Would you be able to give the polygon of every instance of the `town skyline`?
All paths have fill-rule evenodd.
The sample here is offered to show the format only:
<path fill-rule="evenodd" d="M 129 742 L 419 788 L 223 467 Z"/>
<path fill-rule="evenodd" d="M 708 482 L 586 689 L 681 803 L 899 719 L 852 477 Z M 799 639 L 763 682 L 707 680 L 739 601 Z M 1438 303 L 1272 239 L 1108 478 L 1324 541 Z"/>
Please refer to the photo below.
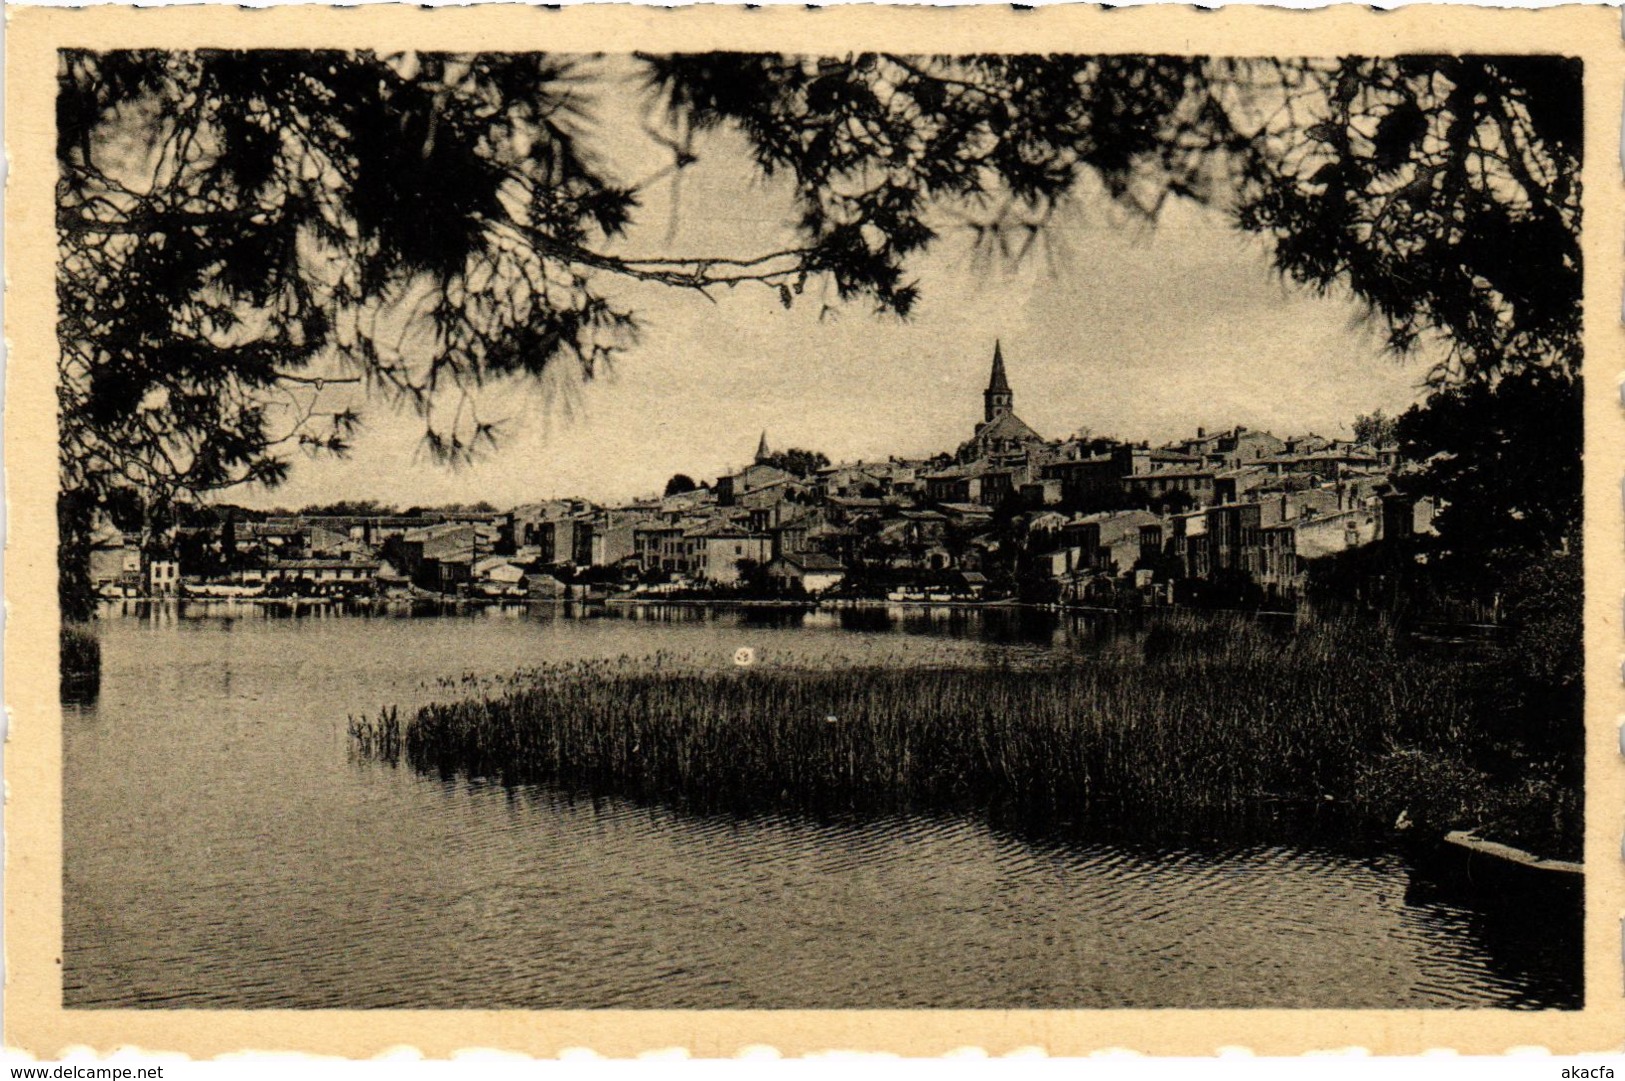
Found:
<path fill-rule="evenodd" d="M 1334 443 L 1359 443 L 1348 422 L 1322 431 L 1304 427 L 1278 431 L 1244 424 L 1195 425 L 1169 439 L 1147 439 L 1105 431 L 1083 430 L 1041 436 L 1049 443 L 1110 443 L 1172 449 L 1196 439 L 1251 433 L 1268 436 L 1321 438 Z M 605 500 L 577 491 L 552 493 L 512 503 L 499 503 L 485 498 L 453 499 L 438 503 L 412 503 L 384 498 L 341 496 L 328 502 L 334 505 L 347 502 L 376 504 L 379 508 L 405 512 L 414 508 L 430 511 L 444 507 L 470 507 L 486 503 L 503 512 L 527 505 L 575 501 L 610 508 L 660 502 L 667 494 L 662 484 L 650 490 Z M 789 452 L 823 453 L 822 448 L 778 440 L 765 428 L 750 441 L 754 450 L 714 470 L 678 469 L 666 479 L 683 476 L 694 482 L 697 489 L 708 489 L 723 478 Z M 889 463 L 922 463 L 956 459 L 984 425 L 980 420 L 971 424 L 972 439 L 916 453 L 897 452 L 869 457 L 840 458 L 826 455 L 830 463 L 817 472 L 828 472 L 841 467 L 879 466 Z M 237 506 L 260 513 L 283 511 L 295 514 L 323 504 L 236 500 L 228 493 L 214 503 L 221 506 Z M 1393 420 L 1398 414 L 1378 410 Z M 996 355 L 1002 343 L 995 338 Z"/>
<path fill-rule="evenodd" d="M 405 507 L 479 503 L 509 506 L 549 499 L 580 498 L 608 505 L 659 495 L 667 479 L 679 473 L 705 483 L 748 464 L 763 433 L 774 451 L 796 448 L 825 453 L 833 463 L 928 459 L 953 452 L 976 419 L 972 403 L 986 379 L 987 356 L 1001 344 L 1025 415 L 1046 439 L 1063 440 L 1081 432 L 1158 446 L 1189 437 L 1199 430 L 1257 429 L 1283 436 L 1312 434 L 1347 439 L 1356 415 L 1378 411 L 1394 416 L 1423 398 L 1428 360 L 1377 355 L 1305 364 L 1296 389 L 1288 382 L 1273 399 L 1249 391 L 1242 402 L 1220 400 L 1178 416 L 1167 410 L 1142 427 L 1099 421 L 1087 407 L 1074 413 L 1082 419 L 1068 425 L 1063 419 L 1073 405 L 1052 392 L 1066 381 L 1066 360 L 1032 357 L 1008 336 L 996 334 L 964 345 L 965 359 L 927 366 L 931 405 L 909 416 L 852 404 L 853 421 L 868 421 L 879 411 L 899 421 L 894 428 L 869 431 L 835 416 L 820 436 L 817 417 L 832 412 L 787 409 L 777 397 L 696 439 L 668 421 L 616 429 L 627 406 L 615 398 L 638 397 L 637 376 L 617 373 L 609 380 L 553 391 L 515 391 L 514 397 L 552 412 L 506 419 L 509 429 L 502 443 L 482 459 L 455 469 L 420 459 L 414 418 L 375 404 L 357 441 L 356 453 L 344 459 L 301 457 L 295 460 L 290 481 L 275 490 L 252 486 L 223 492 L 217 501 L 255 509 L 290 508 L 351 500 Z M 591 469 L 591 449 L 609 440 L 647 437 L 649 454 L 604 454 L 623 470 L 619 483 Z M 1214 383 L 1244 375 L 1233 369 L 1217 369 Z M 1119 402 L 1140 396 L 1120 389 L 1109 397 Z M 392 454 L 405 468 L 381 468 Z M 1365 396 L 1345 393 L 1365 381 Z M 1074 402 L 1091 397 L 1081 389 Z"/>
<path fill-rule="evenodd" d="M 995 341 L 981 398 L 982 416 L 951 455 L 841 465 L 803 449 L 775 452 L 763 431 L 749 465 L 704 484 L 670 484 L 660 497 L 605 507 L 575 495 L 500 508 L 481 502 L 407 510 L 367 501 L 259 513 L 180 527 L 155 554 L 146 539 L 104 527 L 92 542 L 91 582 L 101 596 L 275 597 L 292 588 L 325 597 L 548 599 L 620 589 L 623 597 L 697 591 L 706 599 L 821 594 L 840 589 L 855 598 L 984 600 L 988 595 L 1046 603 L 1132 595 L 1145 602 L 1295 603 L 1312 560 L 1385 542 L 1392 551 L 1431 529 L 1434 506 L 1394 485 L 1400 449 L 1380 425 L 1367 424 L 1354 441 L 1230 426 L 1157 446 L 1093 435 L 1048 440 L 1022 418 L 1000 341 Z"/>

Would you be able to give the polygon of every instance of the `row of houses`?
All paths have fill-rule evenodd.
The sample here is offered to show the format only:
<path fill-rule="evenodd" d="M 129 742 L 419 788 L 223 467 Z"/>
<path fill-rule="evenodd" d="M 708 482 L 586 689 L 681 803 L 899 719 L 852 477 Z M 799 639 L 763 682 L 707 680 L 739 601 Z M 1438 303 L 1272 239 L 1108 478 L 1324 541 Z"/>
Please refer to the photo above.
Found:
<path fill-rule="evenodd" d="M 144 552 L 137 535 L 124 532 L 107 523 L 101 523 L 91 536 L 88 569 L 91 589 L 101 597 L 173 596 L 180 590 L 181 576 L 179 563 L 174 559 L 149 556 Z"/>
<path fill-rule="evenodd" d="M 607 508 L 581 499 L 553 499 L 498 511 L 452 511 L 410 516 L 297 515 L 236 524 L 215 546 L 232 567 L 223 585 L 246 588 L 300 584 L 329 590 L 400 589 L 506 597 L 559 596 L 585 580 L 607 588 L 825 591 L 935 588 L 950 580 L 1065 600 L 1105 588 L 1158 590 L 1176 583 L 1245 579 L 1269 595 L 1290 596 L 1300 588 L 1308 561 L 1431 527 L 1432 506 L 1404 496 L 1393 481 L 1402 464 L 1393 448 L 1306 435 L 1288 437 L 1237 427 L 1153 446 L 1087 435 L 1048 441 L 1017 416 L 1001 347 L 996 343 L 981 421 L 958 450 L 931 458 L 839 463 L 804 472 L 791 471 L 761 436 L 753 461 L 694 489 Z M 163 578 L 110 547 L 96 564 L 101 579 L 158 592 Z"/>

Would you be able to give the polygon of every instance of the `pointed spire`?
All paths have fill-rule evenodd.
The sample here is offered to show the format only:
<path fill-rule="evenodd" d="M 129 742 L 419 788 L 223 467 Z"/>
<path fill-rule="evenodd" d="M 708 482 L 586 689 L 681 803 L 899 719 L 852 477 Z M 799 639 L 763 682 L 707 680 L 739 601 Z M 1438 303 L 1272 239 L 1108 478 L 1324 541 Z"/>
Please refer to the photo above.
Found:
<path fill-rule="evenodd" d="M 1001 343 L 996 339 L 990 382 L 987 389 L 991 393 L 1000 393 L 1009 394 L 1011 389 L 1006 376 Z"/>
<path fill-rule="evenodd" d="M 763 430 L 755 456 L 755 462 L 761 463 L 771 456 L 765 429 Z"/>

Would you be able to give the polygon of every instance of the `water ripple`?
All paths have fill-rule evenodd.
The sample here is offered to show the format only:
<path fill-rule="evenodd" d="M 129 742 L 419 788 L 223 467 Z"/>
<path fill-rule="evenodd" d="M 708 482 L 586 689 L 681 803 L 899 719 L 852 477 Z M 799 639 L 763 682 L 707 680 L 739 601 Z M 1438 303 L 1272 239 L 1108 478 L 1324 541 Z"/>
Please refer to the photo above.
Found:
<path fill-rule="evenodd" d="M 769 659 L 803 648 L 875 657 L 985 656 L 1007 645 L 930 620 L 905 633 L 729 623 L 728 619 L 539 621 L 453 618 L 455 634 L 439 620 L 238 621 L 228 633 L 204 621 L 106 624 L 101 700 L 65 719 L 63 1002 L 70 1006 L 627 1008 L 1540 1007 L 1577 1005 L 1576 919 L 1544 919 L 1551 932 L 1531 944 L 1527 919 L 1414 894 L 1410 869 L 1397 856 L 1278 845 L 1149 848 L 1022 838 L 963 815 L 896 816 L 859 822 L 687 815 L 659 807 L 477 780 L 433 778 L 345 759 L 342 715 L 429 694 L 438 676 L 467 669 L 492 677 L 538 661 L 641 653 L 682 643 L 726 658 L 745 636 Z M 1007 647 L 1025 655 L 1036 646 L 1019 635 Z"/>

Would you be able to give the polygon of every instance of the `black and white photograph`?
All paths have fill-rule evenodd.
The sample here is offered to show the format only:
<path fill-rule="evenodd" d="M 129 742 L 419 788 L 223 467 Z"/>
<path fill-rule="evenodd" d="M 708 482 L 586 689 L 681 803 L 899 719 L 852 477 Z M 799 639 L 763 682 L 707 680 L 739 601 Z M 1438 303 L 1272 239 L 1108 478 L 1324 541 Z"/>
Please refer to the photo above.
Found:
<path fill-rule="evenodd" d="M 60 614 L 61 1010 L 1364 1010 L 1570 1012 L 1586 1008 L 1582 182 L 1587 63 L 1561 51 L 1263 54 L 979 50 L 587 51 L 145 47 L 55 49 L 56 598 Z"/>

